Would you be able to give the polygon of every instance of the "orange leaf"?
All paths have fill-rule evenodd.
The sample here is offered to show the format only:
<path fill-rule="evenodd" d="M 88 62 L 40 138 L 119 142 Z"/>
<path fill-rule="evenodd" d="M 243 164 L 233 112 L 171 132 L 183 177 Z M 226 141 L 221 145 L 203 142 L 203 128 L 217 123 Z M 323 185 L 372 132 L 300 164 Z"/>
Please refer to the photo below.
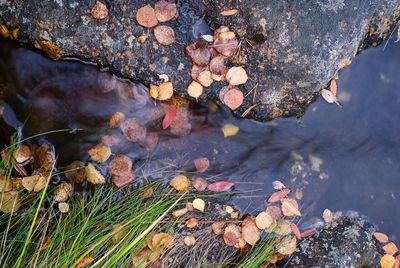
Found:
<path fill-rule="evenodd" d="M 234 186 L 234 183 L 230 182 L 222 181 L 214 183 L 208 185 L 208 190 L 212 191 L 213 192 L 219 192 L 226 191 L 230 189 Z"/>
<path fill-rule="evenodd" d="M 162 125 L 163 129 L 167 129 L 172 123 L 175 120 L 177 112 L 177 108 L 175 107 L 168 107 L 166 114 L 163 120 Z"/>
<path fill-rule="evenodd" d="M 138 9 L 136 15 L 136 19 L 140 25 L 145 27 L 150 28 L 156 26 L 158 23 L 158 21 L 154 10 L 149 4 Z"/>
<path fill-rule="evenodd" d="M 276 192 L 273 194 L 271 196 L 268 200 L 269 203 L 279 202 L 282 198 L 286 197 L 290 192 L 291 190 L 289 188 L 285 188 L 280 191 Z"/>
<path fill-rule="evenodd" d="M 231 16 L 236 14 L 236 12 L 237 14 L 239 10 L 237 9 L 228 9 L 230 10 L 225 10 L 220 13 L 222 16 Z"/>
<path fill-rule="evenodd" d="M 293 233 L 296 237 L 296 238 L 300 240 L 301 238 L 301 234 L 299 229 L 295 223 L 291 223 L 290 226 Z"/>
<path fill-rule="evenodd" d="M 376 239 L 380 242 L 383 243 L 387 243 L 389 240 L 387 235 L 383 233 L 379 232 L 374 232 L 373 235 L 375 238 Z"/>

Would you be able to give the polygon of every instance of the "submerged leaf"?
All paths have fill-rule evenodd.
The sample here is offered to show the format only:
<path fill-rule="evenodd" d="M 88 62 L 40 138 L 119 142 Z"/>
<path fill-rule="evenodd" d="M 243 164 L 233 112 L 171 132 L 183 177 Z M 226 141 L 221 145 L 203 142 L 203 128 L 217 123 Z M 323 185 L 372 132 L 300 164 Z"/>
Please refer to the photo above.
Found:
<path fill-rule="evenodd" d="M 177 114 L 177 108 L 173 106 L 167 108 L 165 116 L 163 120 L 162 125 L 163 129 L 167 129 L 172 123 L 175 119 Z"/>
<path fill-rule="evenodd" d="M 301 216 L 301 212 L 299 210 L 298 204 L 296 200 L 294 199 L 288 198 L 284 198 L 281 200 L 282 206 L 282 211 L 285 216 Z"/>
<path fill-rule="evenodd" d="M 214 192 L 221 192 L 230 190 L 234 185 L 234 183 L 225 181 L 219 181 L 221 182 L 216 182 L 209 185 L 208 186 L 208 190 Z"/>
<path fill-rule="evenodd" d="M 236 136 L 239 131 L 239 127 L 236 126 L 232 124 L 228 123 L 229 124 L 225 124 L 221 129 L 225 138 L 228 137 Z"/>
<path fill-rule="evenodd" d="M 199 172 L 205 172 L 209 167 L 210 163 L 207 157 L 201 157 L 196 159 L 195 158 L 194 162 L 196 169 Z"/>
<path fill-rule="evenodd" d="M 291 238 L 290 236 L 285 238 L 284 238 L 280 244 L 277 248 L 277 251 L 281 254 L 287 256 L 292 255 L 296 249 L 296 237 L 292 236 Z"/>
<path fill-rule="evenodd" d="M 289 188 L 285 188 L 280 191 L 273 193 L 269 199 L 268 200 L 269 203 L 279 202 L 282 198 L 286 197 L 290 192 L 291 190 Z"/>
<path fill-rule="evenodd" d="M 149 5 L 147 5 L 138 9 L 136 15 L 136 19 L 138 23 L 142 26 L 149 28 L 156 26 L 158 24 L 158 20 L 156 16 L 155 10 Z"/>
<path fill-rule="evenodd" d="M 331 223 L 333 220 L 333 216 L 332 212 L 328 209 L 325 209 L 323 212 L 323 218 L 326 223 Z"/>
<path fill-rule="evenodd" d="M 189 188 L 190 184 L 190 182 L 188 178 L 186 176 L 182 175 L 176 175 L 170 182 L 170 186 L 177 190 L 178 191 L 185 191 Z"/>
<path fill-rule="evenodd" d="M 162 1 L 157 1 L 155 4 L 155 13 L 156 17 L 159 22 L 166 22 L 171 20 L 177 17 L 178 13 L 177 11 L 176 4 L 172 2 L 164 1 L 166 0 L 160 0 Z"/>
<path fill-rule="evenodd" d="M 203 190 L 207 189 L 208 183 L 205 179 L 198 177 L 194 179 L 193 179 L 192 183 L 194 188 L 198 191 L 205 191 Z"/>

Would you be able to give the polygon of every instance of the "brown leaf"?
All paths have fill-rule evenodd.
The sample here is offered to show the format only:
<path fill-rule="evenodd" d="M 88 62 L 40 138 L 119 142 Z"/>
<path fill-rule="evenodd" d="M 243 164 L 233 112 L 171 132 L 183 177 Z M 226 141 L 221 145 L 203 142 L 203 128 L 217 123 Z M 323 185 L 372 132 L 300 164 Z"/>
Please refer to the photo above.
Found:
<path fill-rule="evenodd" d="M 290 237 L 285 237 L 277 248 L 277 251 L 281 254 L 287 256 L 289 256 L 293 254 L 296 249 L 297 244 L 296 243 L 296 237 L 292 236 L 288 236 Z"/>
<path fill-rule="evenodd" d="M 87 180 L 91 183 L 96 185 L 99 184 L 104 184 L 106 181 L 104 177 L 93 165 L 89 163 L 85 168 L 86 176 Z"/>
<path fill-rule="evenodd" d="M 176 4 L 174 3 L 162 0 L 155 3 L 155 14 L 159 22 L 166 22 L 171 20 L 177 17 L 178 15 Z"/>
<path fill-rule="evenodd" d="M 155 26 L 158 24 L 158 20 L 156 16 L 155 10 L 149 5 L 147 5 L 138 9 L 136 15 L 136 19 L 140 25 L 145 27 L 150 28 Z"/>
<path fill-rule="evenodd" d="M 220 53 L 224 56 L 229 57 L 233 56 L 236 51 L 238 47 L 238 41 L 236 37 L 234 32 L 229 31 L 229 28 L 222 26 L 221 28 L 217 29 L 214 33 L 214 40 L 213 47 Z"/>
<path fill-rule="evenodd" d="M 30 176 L 24 177 L 22 179 L 22 184 L 24 188 L 30 192 L 33 190 L 38 181 L 40 177 L 40 175 L 32 175 L 34 176 Z M 2 188 L 1 185 L 0 188 Z M 1 180 L 0 182 L 1 184 Z M 11 190 L 10 188 L 9 190 Z"/>
<path fill-rule="evenodd" d="M 204 71 L 208 70 L 207 66 L 199 66 L 195 64 L 193 64 L 191 70 L 191 76 L 193 80 L 197 80 L 198 77 L 200 73 L 202 73 Z"/>
<path fill-rule="evenodd" d="M 100 20 L 106 18 L 108 15 L 108 10 L 105 4 L 101 3 L 100 1 L 96 1 L 96 2 L 92 9 L 91 10 L 91 14 L 95 19 L 99 19 Z"/>
<path fill-rule="evenodd" d="M 172 82 L 162 82 L 158 87 L 158 95 L 157 99 L 163 101 L 171 99 L 173 95 L 173 86 Z"/>
<path fill-rule="evenodd" d="M 199 98 L 203 92 L 203 86 L 199 83 L 195 81 L 192 81 L 190 85 L 188 87 L 187 91 L 188 95 L 194 98 Z"/>
<path fill-rule="evenodd" d="M 195 218 L 191 218 L 186 221 L 186 226 L 189 228 L 195 228 L 198 224 L 198 220 Z"/>
<path fill-rule="evenodd" d="M 190 181 L 189 180 L 186 176 L 182 175 L 176 175 L 170 182 L 170 186 L 177 190 L 182 192 L 187 190 L 188 189 L 190 185 Z"/>
<path fill-rule="evenodd" d="M 382 268 L 393 268 L 393 267 L 395 264 L 395 258 L 391 255 L 387 254 L 383 256 L 380 261 L 380 264 Z"/>
<path fill-rule="evenodd" d="M 204 157 L 202 157 L 195 159 L 194 162 L 196 168 L 198 172 L 204 172 L 208 169 L 210 164 L 208 158 Z"/>
<path fill-rule="evenodd" d="M 0 35 L 4 38 L 8 38 L 10 36 L 10 32 L 7 27 L 6 25 L 2 24 L 0 26 Z"/>
<path fill-rule="evenodd" d="M 7 192 L 0 192 L 0 201 L 1 199 L 0 206 L 0 210 L 5 213 L 17 212 L 21 205 L 21 201 L 19 197 L 18 192 L 14 191 L 9 191 Z"/>
<path fill-rule="evenodd" d="M 19 145 L 15 150 L 13 154 L 14 158 L 16 162 L 21 164 L 25 162 L 31 158 L 32 154 L 32 153 L 29 146 L 25 145 Z"/>
<path fill-rule="evenodd" d="M 242 238 L 249 244 L 253 246 L 260 240 L 260 232 L 256 225 L 256 221 L 255 217 L 251 216 L 247 216 L 243 221 L 242 226 Z"/>
<path fill-rule="evenodd" d="M 112 128 L 118 128 L 120 125 L 125 119 L 125 114 L 121 112 L 116 112 L 116 113 L 112 115 L 109 121 L 109 127 Z"/>
<path fill-rule="evenodd" d="M 161 25 L 154 28 L 154 34 L 156 39 L 160 44 L 165 45 L 170 45 L 174 43 L 175 41 L 175 33 L 173 29 L 171 27 L 163 25 Z"/>
<path fill-rule="evenodd" d="M 131 183 L 134 179 L 134 175 L 132 171 L 132 167 L 133 165 L 132 161 L 128 156 L 122 155 L 116 155 L 110 163 L 108 167 L 108 171 L 112 176 L 113 183 L 119 188 L 121 188 Z"/>
<path fill-rule="evenodd" d="M 155 247 L 167 246 L 173 242 L 174 238 L 172 235 L 166 233 L 160 232 L 161 233 L 157 233 L 152 237 L 151 242 L 151 248 L 149 249 L 157 248 Z"/>
<path fill-rule="evenodd" d="M 50 41 L 46 40 L 39 40 L 38 43 L 43 52 L 53 59 L 57 59 L 60 57 L 61 53 L 61 49 L 56 45 Z"/>
<path fill-rule="evenodd" d="M 206 66 L 209 64 L 211 56 L 209 49 L 202 47 L 198 47 L 196 43 L 191 43 L 193 44 L 188 45 L 185 50 L 187 54 L 196 65 L 201 66 Z"/>
<path fill-rule="evenodd" d="M 395 255 L 398 251 L 398 249 L 395 243 L 391 242 L 387 244 L 383 247 L 384 252 L 390 255 Z"/>
<path fill-rule="evenodd" d="M 223 236 L 224 241 L 228 246 L 232 246 L 237 245 L 235 244 L 239 243 L 239 241 L 240 237 L 236 236 L 235 233 L 231 232 L 225 232 Z"/>
<path fill-rule="evenodd" d="M 299 229 L 295 223 L 291 223 L 290 226 L 293 233 L 296 237 L 296 238 L 300 240 L 301 238 L 301 234 Z"/>
<path fill-rule="evenodd" d="M 65 202 L 60 202 L 58 205 L 59 211 L 62 213 L 68 213 L 69 209 L 69 204 Z"/>
<path fill-rule="evenodd" d="M 228 69 L 227 68 L 225 65 L 225 57 L 221 56 L 215 56 L 210 62 L 210 69 L 211 73 L 218 75 L 224 75 L 226 74 Z"/>
<path fill-rule="evenodd" d="M 288 198 L 284 198 L 281 200 L 282 208 L 281 206 L 282 211 L 285 216 L 301 216 L 301 212 L 299 210 L 298 204 L 296 200 L 294 199 Z"/>
<path fill-rule="evenodd" d="M 289 188 L 285 188 L 280 191 L 276 192 L 273 194 L 271 196 L 268 200 L 269 203 L 279 202 L 282 198 L 286 197 L 290 192 L 290 190 Z"/>
<path fill-rule="evenodd" d="M 274 221 L 276 221 L 282 217 L 282 214 L 280 208 L 276 206 L 268 206 L 266 210 L 267 214 L 268 213 L 270 214 Z"/>
<path fill-rule="evenodd" d="M 85 165 L 83 162 L 79 161 L 75 161 L 71 163 L 65 168 L 66 172 L 65 175 L 68 181 L 70 181 L 76 183 L 81 183 L 85 181 L 86 180 L 86 176 Z"/>
<path fill-rule="evenodd" d="M 247 82 L 248 78 L 246 71 L 241 67 L 233 67 L 229 69 L 229 70 L 226 74 L 226 78 L 229 84 L 233 86 L 238 85 L 244 84 Z"/>
<path fill-rule="evenodd" d="M 81 268 L 86 266 L 93 262 L 94 260 L 93 258 L 89 256 L 90 257 L 85 257 L 82 261 L 77 264 L 76 268 Z"/>
<path fill-rule="evenodd" d="M 124 135 L 127 139 L 128 141 L 133 142 L 145 141 L 147 131 L 145 127 L 141 126 L 136 120 L 137 119 L 130 118 L 132 119 L 128 119 L 121 124 L 121 129 Z"/>
<path fill-rule="evenodd" d="M 204 191 L 207 187 L 208 186 L 208 182 L 204 179 L 199 177 L 197 177 L 193 179 L 192 184 L 194 188 L 198 191 Z"/>
<path fill-rule="evenodd" d="M 92 160 L 93 160 L 99 163 L 103 163 L 107 161 L 111 155 L 111 148 L 103 144 L 99 144 L 88 151 L 90 152 L 88 152 Z"/>
<path fill-rule="evenodd" d="M 244 99 L 244 95 L 243 94 L 238 88 L 234 87 L 232 88 L 230 88 L 223 96 L 223 103 L 227 106 L 232 110 L 236 110 L 238 108 L 242 105 Z"/>
<path fill-rule="evenodd" d="M 374 232 L 373 235 L 377 241 L 378 240 L 381 243 L 387 243 L 389 240 L 388 236 L 386 234 L 379 232 Z"/>
<path fill-rule="evenodd" d="M 109 135 L 105 135 L 101 137 L 101 143 L 107 146 L 111 147 L 117 145 L 120 141 L 119 137 L 117 135 L 113 134 Z"/>
<path fill-rule="evenodd" d="M 224 229 L 226 225 L 226 221 L 217 221 L 212 224 L 212 229 L 214 234 L 217 235 L 221 235 L 224 231 Z"/>
<path fill-rule="evenodd" d="M 196 239 L 192 236 L 187 236 L 184 238 L 184 242 L 186 246 L 191 247 L 189 246 L 194 246 L 196 243 Z"/>
<path fill-rule="evenodd" d="M 7 192 L 11 190 L 12 190 L 12 184 L 10 179 L 6 176 L 2 175 L 1 177 L 0 175 L 0 193 L 3 192 Z M 29 176 L 32 177 L 37 178 L 34 176 Z M 28 188 L 24 186 L 24 188 L 25 188 L 27 189 Z M 36 181 L 35 182 L 36 184 Z"/>
<path fill-rule="evenodd" d="M 64 202 L 72 195 L 73 191 L 73 187 L 70 183 L 66 182 L 63 182 L 63 183 L 59 185 L 54 189 L 54 194 L 53 192 L 54 199 L 58 202 Z"/>
<path fill-rule="evenodd" d="M 49 178 L 44 176 L 40 176 L 37 182 L 34 187 L 33 191 L 36 192 L 38 192 L 45 188 L 46 185 L 48 180 L 49 180 Z"/>
<path fill-rule="evenodd" d="M 220 13 L 222 16 L 231 16 L 236 14 L 236 12 L 237 14 L 239 10 L 237 9 L 228 9 L 230 10 L 225 10 Z"/>
<path fill-rule="evenodd" d="M 39 251 L 43 251 L 51 247 L 52 243 L 52 241 L 50 237 L 46 237 L 43 242 L 40 246 Z"/>
<path fill-rule="evenodd" d="M 270 227 L 274 221 L 272 217 L 266 212 L 262 212 L 258 214 L 256 218 L 256 224 L 259 229 L 265 229 Z"/>

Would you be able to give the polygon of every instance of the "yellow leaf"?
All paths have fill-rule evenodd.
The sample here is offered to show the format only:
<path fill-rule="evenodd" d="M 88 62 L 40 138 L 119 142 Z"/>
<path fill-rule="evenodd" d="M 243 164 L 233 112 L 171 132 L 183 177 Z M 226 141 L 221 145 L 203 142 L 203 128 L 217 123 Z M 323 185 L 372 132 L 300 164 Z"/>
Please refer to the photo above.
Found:
<path fill-rule="evenodd" d="M 232 124 L 228 123 L 229 124 L 225 124 L 221 129 L 225 138 L 227 137 L 236 136 L 239 131 L 239 127 L 236 126 Z"/>
<path fill-rule="evenodd" d="M 272 217 L 266 212 L 262 212 L 258 214 L 256 218 L 256 224 L 259 229 L 264 229 L 268 228 L 272 225 L 274 221 Z"/>
<path fill-rule="evenodd" d="M 395 264 L 395 258 L 391 255 L 387 254 L 385 255 L 381 258 L 380 263 L 382 268 L 393 268 Z"/>
<path fill-rule="evenodd" d="M 198 210 L 202 212 L 204 212 L 205 208 L 205 204 L 204 200 L 197 198 L 193 200 L 192 205 L 193 203 L 193 208 Z"/>
<path fill-rule="evenodd" d="M 179 191 L 185 191 L 189 188 L 190 184 L 190 182 L 188 178 L 186 176 L 182 175 L 178 175 L 173 179 L 172 180 L 171 179 L 170 186 Z"/>
<path fill-rule="evenodd" d="M 285 237 L 277 248 L 277 251 L 281 254 L 287 256 L 291 255 L 296 249 L 296 237 L 292 236 L 288 236 L 290 237 Z"/>
<path fill-rule="evenodd" d="M 155 85 L 151 84 L 150 87 L 149 93 L 150 97 L 155 98 L 153 99 L 157 99 L 158 95 L 158 87 Z"/>

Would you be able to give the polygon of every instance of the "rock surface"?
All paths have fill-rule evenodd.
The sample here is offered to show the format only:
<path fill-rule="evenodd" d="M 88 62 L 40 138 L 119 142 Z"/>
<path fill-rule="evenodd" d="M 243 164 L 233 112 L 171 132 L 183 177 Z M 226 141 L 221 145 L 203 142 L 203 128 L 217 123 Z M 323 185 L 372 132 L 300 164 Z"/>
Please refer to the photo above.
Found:
<path fill-rule="evenodd" d="M 190 98 L 185 91 L 191 80 L 190 76 L 191 62 L 184 52 L 184 47 L 203 34 L 208 34 L 221 25 L 229 26 L 238 36 L 240 43 L 239 53 L 233 58 L 232 65 L 243 66 L 251 79 L 239 88 L 247 96 L 243 104 L 235 113 L 238 117 L 251 105 L 258 104 L 247 116 L 263 122 L 280 116 L 301 115 L 305 107 L 336 74 L 338 70 L 349 64 L 360 48 L 376 45 L 391 33 L 399 18 L 400 10 L 398 0 L 329 0 L 307 1 L 303 0 L 287 1 L 239 0 L 206 0 L 194 1 L 182 0 L 177 3 L 179 15 L 177 19 L 163 24 L 172 27 L 175 33 L 176 42 L 168 46 L 161 45 L 156 40 L 152 29 L 144 28 L 137 23 L 135 16 L 137 10 L 148 3 L 154 5 L 155 1 L 132 1 L 126 0 L 106 1 L 108 16 L 101 20 L 93 18 L 90 11 L 95 4 L 95 0 L 71 1 L 62 0 L 36 1 L 19 0 L 15 1 L 0 0 L 0 24 L 5 25 L 10 31 L 14 30 L 14 39 L 37 47 L 53 58 L 77 58 L 95 63 L 100 67 L 146 85 L 160 82 L 158 75 L 167 74 L 173 83 L 177 94 Z M 218 82 L 204 92 L 199 101 L 217 99 L 219 91 L 225 84 Z M 225 17 L 220 15 L 221 10 L 239 8 L 238 14 Z M 139 36 L 147 36 L 146 40 L 141 44 Z"/>

